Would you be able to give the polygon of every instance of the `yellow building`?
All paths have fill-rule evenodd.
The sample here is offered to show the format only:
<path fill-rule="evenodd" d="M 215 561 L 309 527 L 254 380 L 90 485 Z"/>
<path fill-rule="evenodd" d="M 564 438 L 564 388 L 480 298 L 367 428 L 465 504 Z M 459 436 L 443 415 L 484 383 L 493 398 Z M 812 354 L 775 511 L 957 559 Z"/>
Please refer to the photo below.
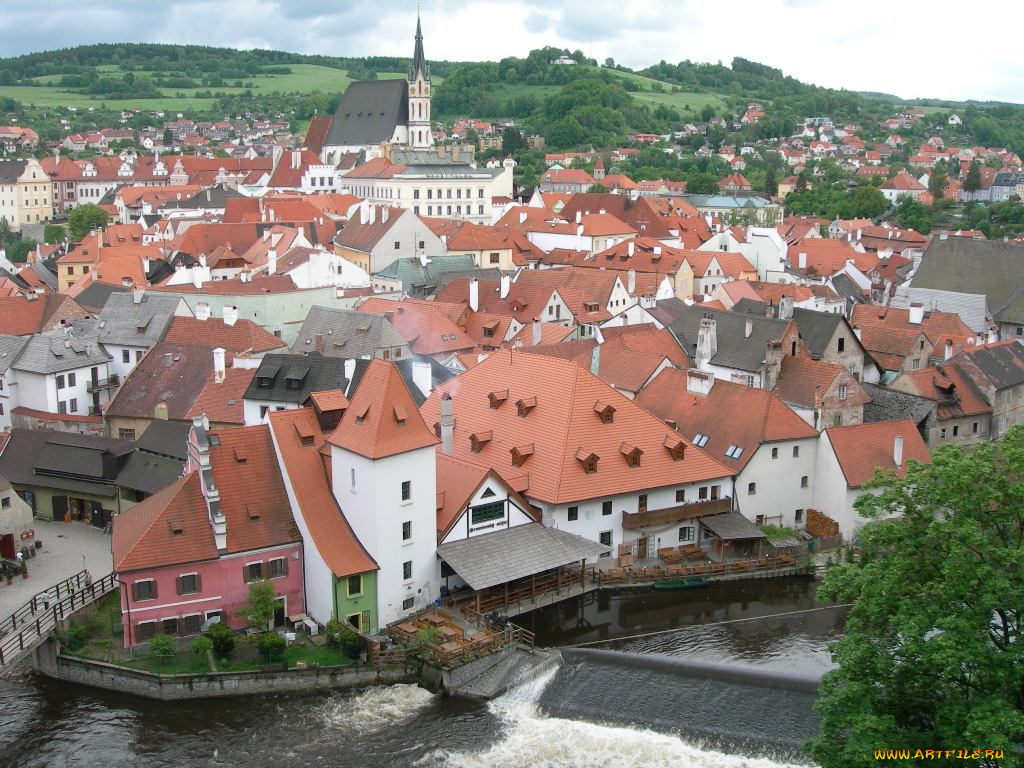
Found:
<path fill-rule="evenodd" d="M 5 218 L 11 228 L 17 230 L 26 224 L 34 224 L 46 222 L 52 217 L 52 182 L 37 160 L 30 158 L 14 160 L 0 160 L 0 217 Z"/>

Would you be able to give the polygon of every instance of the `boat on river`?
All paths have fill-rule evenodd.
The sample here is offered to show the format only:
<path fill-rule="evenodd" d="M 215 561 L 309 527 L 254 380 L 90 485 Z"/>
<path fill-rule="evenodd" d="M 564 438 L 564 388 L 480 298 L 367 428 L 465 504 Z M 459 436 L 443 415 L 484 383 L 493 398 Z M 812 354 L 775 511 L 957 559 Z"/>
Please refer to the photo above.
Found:
<path fill-rule="evenodd" d="M 678 578 L 656 581 L 653 585 L 654 590 L 674 590 L 694 588 L 706 586 L 709 584 L 709 577 L 705 576 L 690 576 L 688 577 Z"/>

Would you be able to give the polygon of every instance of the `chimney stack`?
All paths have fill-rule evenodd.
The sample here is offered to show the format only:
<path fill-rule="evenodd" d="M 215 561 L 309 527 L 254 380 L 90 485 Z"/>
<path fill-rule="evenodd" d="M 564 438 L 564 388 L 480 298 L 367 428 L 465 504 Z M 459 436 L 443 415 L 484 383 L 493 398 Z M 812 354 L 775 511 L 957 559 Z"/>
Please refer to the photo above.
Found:
<path fill-rule="evenodd" d="M 591 373 L 596 376 L 599 376 L 600 369 L 601 345 L 596 343 L 592 351 L 591 364 Z"/>
<path fill-rule="evenodd" d="M 412 363 L 412 375 L 413 381 L 424 397 L 429 397 L 432 391 L 432 372 L 431 365 L 428 361 L 414 360 Z"/>
<path fill-rule="evenodd" d="M 785 320 L 791 320 L 793 317 L 793 308 L 794 301 L 792 297 L 786 296 L 782 296 L 779 303 L 778 318 Z"/>
<path fill-rule="evenodd" d="M 347 358 L 344 362 L 344 376 L 346 380 L 350 384 L 354 376 L 356 360 L 353 358 Z M 348 393 L 349 397 L 353 393 Z"/>
<path fill-rule="evenodd" d="M 912 325 L 921 325 L 924 317 L 924 307 L 922 303 L 910 303 L 908 318 L 908 322 Z"/>
<path fill-rule="evenodd" d="M 223 320 L 226 326 L 233 326 L 238 320 L 238 311 L 237 306 L 231 305 L 223 307 Z"/>
<path fill-rule="evenodd" d="M 745 327 L 744 332 L 745 338 L 749 338 L 752 334 L 753 326 L 752 319 L 748 318 L 745 321 Z"/>
<path fill-rule="evenodd" d="M 904 439 L 902 435 L 898 435 L 894 437 L 893 457 L 894 463 L 897 468 L 901 466 L 903 462 L 903 455 Z"/>
<path fill-rule="evenodd" d="M 166 368 L 170 368 L 173 364 L 173 360 L 172 353 L 168 352 L 164 354 L 164 363 Z"/>
<path fill-rule="evenodd" d="M 214 379 L 215 383 L 223 383 L 226 377 L 225 354 L 225 349 L 220 347 L 213 349 L 214 369 L 215 376 Z"/>
<path fill-rule="evenodd" d="M 446 392 L 442 395 L 440 407 L 440 421 L 441 443 L 442 451 L 448 455 L 453 455 L 454 451 L 454 423 L 452 402 L 450 394 Z"/>
<path fill-rule="evenodd" d="M 500 298 L 503 300 L 507 299 L 510 291 L 511 281 L 511 277 L 506 274 L 502 274 L 500 282 Z"/>
<path fill-rule="evenodd" d="M 541 343 L 542 333 L 541 323 L 540 318 L 534 317 L 532 323 L 532 343 L 535 347 Z"/>
<path fill-rule="evenodd" d="M 636 291 L 636 270 L 632 268 L 628 270 L 627 277 L 627 287 L 626 285 L 627 293 L 632 297 Z"/>
<path fill-rule="evenodd" d="M 210 306 L 208 302 L 202 301 L 196 303 L 195 316 L 198 321 L 207 321 L 210 316 Z"/>
<path fill-rule="evenodd" d="M 314 345 L 315 351 L 322 354 L 323 353 L 324 345 L 323 334 L 316 334 L 314 337 Z"/>
<path fill-rule="evenodd" d="M 278 256 L 275 248 L 268 249 L 267 258 L 268 259 L 267 266 L 267 274 L 272 275 L 276 274 L 277 268 L 277 262 Z"/>
<path fill-rule="evenodd" d="M 707 371 L 711 360 L 717 354 L 717 342 L 716 323 L 713 317 L 705 317 L 701 321 L 698 333 L 697 346 L 695 358 L 696 367 L 700 370 Z"/>
<path fill-rule="evenodd" d="M 521 225 L 525 223 L 528 217 L 527 211 L 523 210 L 519 212 L 519 224 Z"/>
<path fill-rule="evenodd" d="M 632 239 L 627 242 L 627 253 L 628 257 L 633 257 L 635 252 L 635 244 Z"/>
<path fill-rule="evenodd" d="M 951 339 L 947 339 L 945 345 L 944 360 L 948 360 L 952 357 L 953 353 L 953 342 Z"/>
<path fill-rule="evenodd" d="M 478 311 L 479 305 L 479 285 L 477 279 L 470 279 L 469 286 L 469 305 L 471 310 L 475 312 Z"/>
<path fill-rule="evenodd" d="M 713 372 L 707 372 L 694 369 L 689 369 L 686 373 L 686 384 L 688 393 L 704 396 L 708 395 L 713 385 L 715 376 Z"/>

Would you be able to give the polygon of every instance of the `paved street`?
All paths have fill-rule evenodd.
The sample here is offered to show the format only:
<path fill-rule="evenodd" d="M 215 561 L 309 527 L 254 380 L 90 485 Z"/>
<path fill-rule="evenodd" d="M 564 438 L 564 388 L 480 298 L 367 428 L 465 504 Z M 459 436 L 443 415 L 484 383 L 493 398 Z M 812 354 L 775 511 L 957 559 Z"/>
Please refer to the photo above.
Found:
<path fill-rule="evenodd" d="M 37 593 L 81 571 L 83 567 L 87 568 L 96 580 L 112 571 L 111 536 L 103 531 L 81 523 L 46 522 L 36 519 L 34 523 L 37 539 L 43 542 L 43 548 L 28 561 L 29 579 L 15 578 L 11 586 L 0 580 L 0 618 L 10 613 Z"/>

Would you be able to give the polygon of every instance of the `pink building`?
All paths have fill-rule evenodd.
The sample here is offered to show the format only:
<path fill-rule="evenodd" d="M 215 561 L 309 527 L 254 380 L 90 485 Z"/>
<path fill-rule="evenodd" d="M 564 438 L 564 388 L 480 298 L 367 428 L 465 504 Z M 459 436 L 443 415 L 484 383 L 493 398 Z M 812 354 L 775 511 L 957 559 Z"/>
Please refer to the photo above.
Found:
<path fill-rule="evenodd" d="M 293 519 L 268 428 L 264 425 L 208 432 L 202 423 L 195 423 L 189 435 L 189 460 L 182 478 L 114 519 L 112 544 L 114 568 L 120 580 L 125 646 L 141 644 L 160 632 L 182 636 L 198 634 L 203 623 L 216 615 L 236 629 L 246 622 L 234 614 L 246 606 L 250 582 L 268 579 L 275 587 L 280 606 L 275 617 L 275 625 L 283 625 L 287 617 L 305 613 L 302 540 Z"/>

